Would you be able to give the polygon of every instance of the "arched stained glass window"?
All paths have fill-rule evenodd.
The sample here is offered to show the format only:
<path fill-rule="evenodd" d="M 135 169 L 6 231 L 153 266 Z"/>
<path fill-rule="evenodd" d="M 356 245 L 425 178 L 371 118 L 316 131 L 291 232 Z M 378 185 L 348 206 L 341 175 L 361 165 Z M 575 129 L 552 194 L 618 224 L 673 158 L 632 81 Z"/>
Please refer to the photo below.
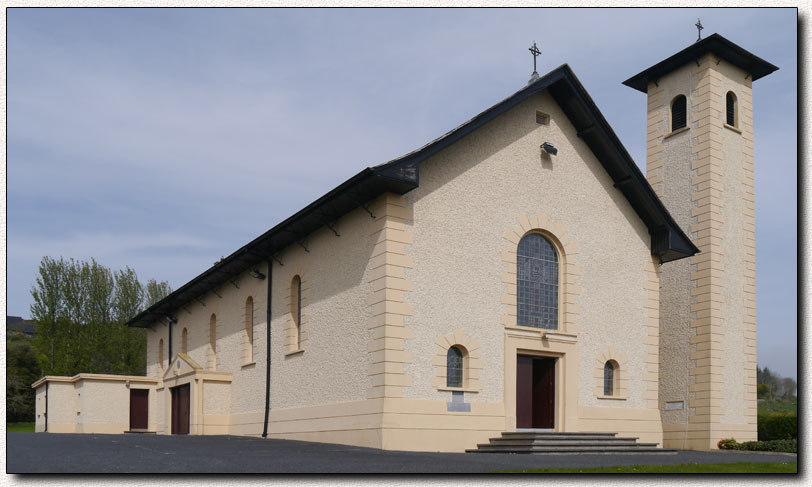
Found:
<path fill-rule="evenodd" d="M 687 115 L 686 111 L 687 107 L 686 97 L 683 95 L 679 95 L 672 101 L 671 108 L 671 130 L 672 132 L 685 127 L 687 123 Z"/>
<path fill-rule="evenodd" d="M 614 365 L 611 361 L 607 361 L 604 366 L 604 396 L 612 396 L 614 393 L 615 369 Z"/>
<path fill-rule="evenodd" d="M 448 350 L 447 357 L 447 387 L 462 387 L 463 383 L 463 352 L 457 347 L 453 346 Z"/>
<path fill-rule="evenodd" d="M 557 252 L 551 242 L 539 234 L 529 234 L 519 241 L 517 256 L 517 325 L 530 326 L 547 329 L 558 329 L 558 307 L 559 269 Z"/>

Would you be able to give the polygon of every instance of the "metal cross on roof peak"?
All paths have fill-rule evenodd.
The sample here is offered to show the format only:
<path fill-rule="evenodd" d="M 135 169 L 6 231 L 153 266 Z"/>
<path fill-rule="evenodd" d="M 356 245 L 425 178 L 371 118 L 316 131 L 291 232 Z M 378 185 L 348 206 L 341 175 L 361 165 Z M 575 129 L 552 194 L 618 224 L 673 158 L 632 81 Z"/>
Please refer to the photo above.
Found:
<path fill-rule="evenodd" d="M 532 75 L 531 73 L 531 78 L 530 82 L 534 81 L 539 78 L 539 74 L 537 72 L 536 63 L 536 59 L 541 53 L 537 46 L 535 40 L 532 46 L 529 50 L 533 54 L 534 60 L 534 69 Z"/>
<path fill-rule="evenodd" d="M 701 23 L 701 21 L 698 17 L 698 20 L 696 24 L 695 25 L 698 31 L 698 37 L 696 42 L 699 42 L 701 39 L 701 30 L 705 29 L 704 28 Z"/>

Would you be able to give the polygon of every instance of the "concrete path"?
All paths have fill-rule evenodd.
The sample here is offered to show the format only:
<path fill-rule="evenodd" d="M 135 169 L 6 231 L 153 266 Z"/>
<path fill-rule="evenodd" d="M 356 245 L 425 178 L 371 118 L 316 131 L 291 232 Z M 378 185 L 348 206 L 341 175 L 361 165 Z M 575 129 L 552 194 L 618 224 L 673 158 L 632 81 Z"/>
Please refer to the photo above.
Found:
<path fill-rule="evenodd" d="M 321 473 L 374 473 L 397 474 L 426 473 L 478 473 L 535 468 L 588 467 L 651 464 L 723 463 L 730 462 L 796 462 L 796 455 L 729 452 L 701 452 L 681 451 L 675 454 L 530 455 L 459 453 L 424 453 L 389 451 L 330 444 L 229 436 L 102 435 L 79 434 L 7 433 L 7 473 Z"/>

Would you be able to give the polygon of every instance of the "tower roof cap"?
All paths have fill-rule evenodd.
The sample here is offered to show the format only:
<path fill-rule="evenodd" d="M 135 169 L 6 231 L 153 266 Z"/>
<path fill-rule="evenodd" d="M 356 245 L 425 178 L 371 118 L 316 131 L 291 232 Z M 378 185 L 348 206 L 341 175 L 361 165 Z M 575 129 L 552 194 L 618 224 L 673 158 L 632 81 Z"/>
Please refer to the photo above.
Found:
<path fill-rule="evenodd" d="M 744 49 L 718 34 L 714 34 L 696 42 L 690 46 L 628 79 L 623 84 L 646 94 L 649 81 L 654 81 L 688 63 L 694 61 L 708 52 L 712 52 L 724 60 L 750 73 L 753 81 L 757 80 L 779 69 L 779 68 Z"/>

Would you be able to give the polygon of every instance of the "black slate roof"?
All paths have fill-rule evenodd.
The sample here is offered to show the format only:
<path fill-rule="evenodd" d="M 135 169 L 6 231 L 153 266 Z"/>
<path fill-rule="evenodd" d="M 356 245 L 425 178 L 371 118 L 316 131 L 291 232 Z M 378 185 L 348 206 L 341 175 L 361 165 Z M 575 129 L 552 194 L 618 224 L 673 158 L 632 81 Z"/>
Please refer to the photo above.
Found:
<path fill-rule="evenodd" d="M 569 66 L 564 64 L 461 125 L 422 147 L 401 157 L 380 165 L 365 169 L 292 216 L 239 249 L 160 301 L 127 322 L 127 326 L 146 327 L 235 275 L 241 273 L 289 245 L 301 240 L 310 233 L 386 192 L 404 194 L 419 186 L 419 173 L 420 163 L 471 133 L 535 94 L 547 90 L 561 107 L 577 131 L 579 137 L 584 140 L 648 228 L 651 236 L 652 255 L 656 255 L 662 263 L 694 255 L 699 251 L 670 215 Z"/>
<path fill-rule="evenodd" d="M 718 34 L 715 33 L 699 41 L 623 82 L 623 84 L 640 91 L 646 93 L 649 81 L 657 81 L 661 76 L 669 73 L 683 66 L 688 63 L 693 62 L 706 53 L 711 52 L 728 62 L 750 73 L 753 81 L 765 76 L 779 69 L 779 68 L 751 53 Z"/>

